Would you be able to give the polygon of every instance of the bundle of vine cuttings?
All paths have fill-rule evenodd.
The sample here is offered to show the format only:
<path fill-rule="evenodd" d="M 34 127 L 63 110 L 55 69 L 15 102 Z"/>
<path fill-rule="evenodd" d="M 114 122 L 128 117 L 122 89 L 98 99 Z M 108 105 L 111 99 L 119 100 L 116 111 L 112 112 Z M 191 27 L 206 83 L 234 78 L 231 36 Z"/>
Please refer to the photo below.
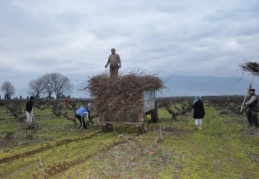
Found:
<path fill-rule="evenodd" d="M 259 63 L 255 62 L 245 62 L 240 65 L 240 66 L 242 70 L 250 73 L 254 75 L 255 75 L 259 76 Z"/>
<path fill-rule="evenodd" d="M 111 78 L 108 74 L 101 74 L 94 76 L 89 79 L 87 88 L 94 99 L 93 103 L 97 110 L 99 114 L 102 114 L 109 118 L 109 120 L 120 121 L 118 120 L 126 121 L 130 121 L 135 120 L 131 118 L 138 118 L 143 111 L 143 104 L 144 106 L 143 97 L 143 92 L 146 90 L 150 91 L 154 90 L 156 91 L 160 89 L 164 88 L 164 84 L 162 80 L 158 77 L 154 75 L 147 75 L 141 74 L 132 73 L 125 75 L 121 75 L 115 78 Z"/>

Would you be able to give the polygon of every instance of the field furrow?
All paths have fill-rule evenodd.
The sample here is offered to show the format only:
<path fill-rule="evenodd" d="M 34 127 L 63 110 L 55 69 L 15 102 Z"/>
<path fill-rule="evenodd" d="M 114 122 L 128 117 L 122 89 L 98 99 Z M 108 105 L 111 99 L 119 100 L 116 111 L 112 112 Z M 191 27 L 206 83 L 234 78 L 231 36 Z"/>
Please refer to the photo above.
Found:
<path fill-rule="evenodd" d="M 98 133 L 95 133 L 85 137 L 83 137 L 72 139 L 65 139 L 58 141 L 54 143 L 47 143 L 34 149 L 20 153 L 5 157 L 1 158 L 0 161 L 0 165 L 4 163 L 12 162 L 12 161 L 27 157 L 33 155 L 34 155 L 41 152 L 52 149 L 56 147 L 62 146 L 72 142 L 77 142 L 77 141 L 90 139 L 95 136 L 101 132 L 96 132 Z"/>
<path fill-rule="evenodd" d="M 108 151 L 114 147 L 121 144 L 125 142 L 126 141 L 121 141 L 119 142 L 115 142 L 109 145 L 104 146 L 101 148 L 100 148 L 95 152 L 85 156 L 80 157 L 70 161 L 60 161 L 57 163 L 55 163 L 46 167 L 43 171 L 32 175 L 34 179 L 43 178 L 47 178 L 52 177 L 68 170 L 71 168 L 81 164 L 85 162 L 91 158 L 98 155 L 103 152 L 107 152 Z"/>
<path fill-rule="evenodd" d="M 107 150 L 116 144 L 117 138 L 113 133 L 106 134 L 100 133 L 98 134 L 94 134 L 94 138 L 92 134 L 90 138 L 85 137 L 85 140 L 78 140 L 67 143 L 63 145 L 53 147 L 50 149 L 33 154 L 29 156 L 12 161 L 11 163 L 5 164 L 4 163 L 0 165 L 0 177 L 9 178 L 15 178 L 19 176 L 23 176 L 24 177 L 30 175 L 30 174 L 39 172 L 40 174 L 44 170 L 51 175 L 52 167 L 59 166 L 60 163 L 66 166 L 75 165 L 78 161 L 85 160 L 88 158 L 105 150 Z"/>

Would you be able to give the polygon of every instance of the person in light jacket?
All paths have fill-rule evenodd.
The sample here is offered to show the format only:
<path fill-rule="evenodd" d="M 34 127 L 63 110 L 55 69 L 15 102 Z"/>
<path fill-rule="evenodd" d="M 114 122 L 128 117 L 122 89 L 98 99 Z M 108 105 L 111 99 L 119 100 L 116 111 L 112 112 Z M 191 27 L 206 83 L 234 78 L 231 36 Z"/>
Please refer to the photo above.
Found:
<path fill-rule="evenodd" d="M 88 107 L 83 107 L 83 106 L 76 110 L 76 114 L 75 114 L 77 119 L 80 121 L 80 125 L 78 130 L 80 131 L 82 128 L 83 126 L 86 130 L 87 128 L 84 117 L 86 116 L 89 121 L 93 124 L 91 117 L 90 106 L 90 104 L 88 104 Z"/>
<path fill-rule="evenodd" d="M 121 69 L 121 60 L 119 55 L 115 53 L 117 52 L 116 51 L 113 47 L 111 50 L 111 55 L 109 55 L 108 60 L 105 66 L 105 68 L 109 67 L 107 66 L 110 65 L 110 77 L 113 78 L 118 77 L 118 71 L 120 67 Z"/>
<path fill-rule="evenodd" d="M 195 120 L 195 129 L 202 129 L 202 121 L 205 115 L 205 112 L 203 102 L 202 102 L 200 97 L 198 96 L 196 96 L 193 102 L 193 107 L 194 111 L 193 113 L 193 117 Z"/>

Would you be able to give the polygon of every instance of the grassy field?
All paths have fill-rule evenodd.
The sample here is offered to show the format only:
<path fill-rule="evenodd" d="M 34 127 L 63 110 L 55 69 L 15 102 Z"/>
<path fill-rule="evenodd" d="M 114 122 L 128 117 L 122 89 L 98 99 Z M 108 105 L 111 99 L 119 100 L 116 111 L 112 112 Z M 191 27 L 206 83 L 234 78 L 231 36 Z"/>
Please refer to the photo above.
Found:
<path fill-rule="evenodd" d="M 245 116 L 234 115 L 230 112 L 226 115 L 221 115 L 219 110 L 211 105 L 206 104 L 206 116 L 204 120 L 202 130 L 195 130 L 191 113 L 173 120 L 171 119 L 169 114 L 163 109 L 159 109 L 159 123 L 149 123 L 148 133 L 141 136 L 136 135 L 137 129 L 133 126 L 115 126 L 115 132 L 104 133 L 100 131 L 100 127 L 98 124 L 98 119 L 94 119 L 94 125 L 89 127 L 87 131 L 78 132 L 76 127 L 71 121 L 51 115 L 50 110 L 46 109 L 45 111 L 35 110 L 35 114 L 41 114 L 36 118 L 39 128 L 37 131 L 27 131 L 21 130 L 21 125 L 16 119 L 8 118 L 0 120 L 0 178 L 108 178 L 227 178 L 259 178 L 259 136 L 255 135 L 258 131 L 253 128 L 247 128 L 247 122 Z M 4 108 L 0 108 L 0 116 L 7 116 L 6 112 Z"/>

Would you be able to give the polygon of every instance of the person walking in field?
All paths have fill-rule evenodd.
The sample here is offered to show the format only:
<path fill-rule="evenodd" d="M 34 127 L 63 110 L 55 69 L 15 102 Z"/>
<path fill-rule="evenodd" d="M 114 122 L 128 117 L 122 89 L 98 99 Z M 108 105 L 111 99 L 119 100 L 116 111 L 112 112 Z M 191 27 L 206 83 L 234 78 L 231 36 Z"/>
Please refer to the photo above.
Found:
<path fill-rule="evenodd" d="M 116 51 L 113 47 L 111 50 L 111 55 L 109 55 L 107 63 L 105 66 L 105 68 L 109 67 L 107 66 L 110 65 L 110 77 L 115 78 L 113 77 L 118 77 L 118 71 L 120 67 L 121 69 L 121 62 L 120 57 L 117 53 L 116 55 Z"/>
<path fill-rule="evenodd" d="M 203 102 L 202 102 L 200 97 L 198 96 L 196 96 L 193 102 L 193 108 L 194 110 L 193 117 L 195 120 L 195 129 L 202 129 L 202 121 L 205 115 L 205 112 Z"/>
<path fill-rule="evenodd" d="M 93 123 L 91 117 L 90 104 L 88 104 L 88 107 L 83 107 L 83 106 L 76 110 L 76 114 L 75 114 L 77 119 L 80 121 L 80 125 L 78 130 L 80 131 L 82 128 L 83 126 L 86 130 L 87 128 L 84 117 L 86 116 L 87 118 L 91 123 L 92 125 Z"/>
<path fill-rule="evenodd" d="M 248 128 L 249 127 L 250 127 L 254 126 L 258 128 L 259 127 L 257 114 L 258 110 L 257 97 L 255 93 L 255 89 L 249 89 L 249 94 L 250 96 L 248 100 L 244 105 L 247 106 L 248 110 L 247 111 L 247 117 L 249 124 Z"/>
<path fill-rule="evenodd" d="M 27 102 L 26 105 L 25 112 L 27 120 L 26 123 L 27 121 L 27 129 L 31 129 L 32 128 L 32 124 L 34 119 L 33 106 L 34 102 L 34 98 L 32 95 Z"/>

